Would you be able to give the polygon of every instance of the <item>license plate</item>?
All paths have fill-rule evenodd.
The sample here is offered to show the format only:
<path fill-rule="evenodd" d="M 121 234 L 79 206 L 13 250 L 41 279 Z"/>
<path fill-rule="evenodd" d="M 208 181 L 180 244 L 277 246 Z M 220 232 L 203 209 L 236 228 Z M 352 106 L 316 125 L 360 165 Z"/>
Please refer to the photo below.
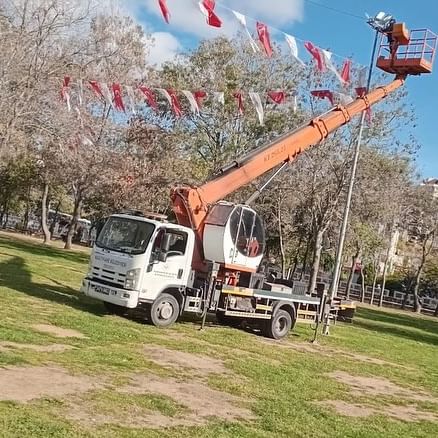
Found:
<path fill-rule="evenodd" d="M 96 293 L 98 293 L 103 294 L 108 296 L 112 294 L 116 294 L 116 291 L 113 291 L 112 289 L 105 287 L 96 285 L 92 285 L 92 287 Z"/>

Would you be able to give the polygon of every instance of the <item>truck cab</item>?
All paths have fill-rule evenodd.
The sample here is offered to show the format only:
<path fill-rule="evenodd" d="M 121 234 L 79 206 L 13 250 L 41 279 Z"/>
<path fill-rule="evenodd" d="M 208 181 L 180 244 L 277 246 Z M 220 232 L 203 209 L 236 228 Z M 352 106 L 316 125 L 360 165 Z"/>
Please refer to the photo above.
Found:
<path fill-rule="evenodd" d="M 158 320 L 176 320 L 182 308 L 182 291 L 193 283 L 192 262 L 195 238 L 192 230 L 186 227 L 132 215 L 118 214 L 109 217 L 96 240 L 90 259 L 89 270 L 80 290 L 86 295 L 103 301 L 108 309 L 115 313 L 122 313 L 127 310 L 143 306 L 150 310 L 159 296 L 170 296 L 177 300 L 177 306 L 171 298 L 155 310 Z"/>

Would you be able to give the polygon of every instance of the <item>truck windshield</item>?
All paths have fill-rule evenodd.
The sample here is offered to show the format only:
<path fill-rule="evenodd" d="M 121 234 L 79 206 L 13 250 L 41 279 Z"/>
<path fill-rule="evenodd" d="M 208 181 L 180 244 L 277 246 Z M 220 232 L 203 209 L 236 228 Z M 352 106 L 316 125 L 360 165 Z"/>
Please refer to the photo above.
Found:
<path fill-rule="evenodd" d="M 132 254 L 141 254 L 145 252 L 155 228 L 153 224 L 146 222 L 126 218 L 114 217 L 110 217 L 105 224 L 96 242 L 96 245 L 101 248 Z"/>

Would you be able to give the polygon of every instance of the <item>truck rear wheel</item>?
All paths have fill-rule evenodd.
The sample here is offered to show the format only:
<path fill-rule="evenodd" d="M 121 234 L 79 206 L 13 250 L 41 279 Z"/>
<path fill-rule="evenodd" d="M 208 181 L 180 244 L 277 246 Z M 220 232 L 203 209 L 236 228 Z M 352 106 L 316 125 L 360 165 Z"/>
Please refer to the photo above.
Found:
<path fill-rule="evenodd" d="M 285 310 L 280 309 L 276 311 L 271 319 L 267 321 L 263 331 L 264 335 L 273 339 L 281 339 L 285 337 L 289 332 L 292 326 L 292 319 L 290 314 Z"/>
<path fill-rule="evenodd" d="M 147 315 L 150 322 L 157 327 L 166 327 L 172 325 L 177 319 L 179 315 L 180 309 L 179 303 L 175 297 L 171 294 L 163 293 L 155 300 L 148 310 L 148 314 Z"/>

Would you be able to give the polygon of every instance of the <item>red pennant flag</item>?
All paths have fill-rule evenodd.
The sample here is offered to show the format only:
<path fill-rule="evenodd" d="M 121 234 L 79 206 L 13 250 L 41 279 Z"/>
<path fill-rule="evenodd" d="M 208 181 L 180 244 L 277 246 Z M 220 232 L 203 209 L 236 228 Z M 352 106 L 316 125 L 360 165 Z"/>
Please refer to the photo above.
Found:
<path fill-rule="evenodd" d="M 163 17 L 167 24 L 169 24 L 170 18 L 170 12 L 167 6 L 166 0 L 159 0 L 159 6 L 161 10 Z"/>
<path fill-rule="evenodd" d="M 267 93 L 269 97 L 274 103 L 278 104 L 282 104 L 285 103 L 286 99 L 286 93 L 282 91 L 271 91 Z"/>
<path fill-rule="evenodd" d="M 146 99 L 147 104 L 152 108 L 155 110 L 158 110 L 158 108 L 156 100 L 153 91 L 148 88 L 144 86 L 138 86 L 139 90 L 143 93 Z"/>
<path fill-rule="evenodd" d="M 264 23 L 257 22 L 256 26 L 259 39 L 263 46 L 266 54 L 269 58 L 270 57 L 272 56 L 273 52 L 271 44 L 269 32 L 267 27 Z"/>
<path fill-rule="evenodd" d="M 343 67 L 341 73 L 341 77 L 342 81 L 346 84 L 350 83 L 351 79 L 350 75 L 351 65 L 351 60 L 348 59 L 344 61 Z"/>
<path fill-rule="evenodd" d="M 238 111 L 242 116 L 244 112 L 243 96 L 242 92 L 235 92 L 234 94 L 233 92 L 233 96 L 237 101 L 238 107 Z"/>
<path fill-rule="evenodd" d="M 355 88 L 355 91 L 358 97 L 363 97 L 366 93 L 367 90 L 366 87 L 359 87 Z"/>
<path fill-rule="evenodd" d="M 312 95 L 321 99 L 327 98 L 333 106 L 334 104 L 334 98 L 333 93 L 329 90 L 313 90 L 315 91 L 311 91 L 311 93 Z"/>
<path fill-rule="evenodd" d="M 199 108 L 201 108 L 203 103 L 203 99 L 205 99 L 207 95 L 208 94 L 204 91 L 198 90 L 193 93 L 195 99 Z"/>
<path fill-rule="evenodd" d="M 356 87 L 355 90 L 358 97 L 361 97 L 365 96 L 367 92 L 367 88 L 365 87 Z M 366 112 L 366 119 L 369 125 L 371 122 L 372 116 L 372 112 L 370 107 L 365 110 Z"/>
<path fill-rule="evenodd" d="M 112 87 L 114 99 L 114 105 L 117 110 L 125 112 L 125 107 L 123 101 L 122 95 L 121 88 L 120 84 L 116 83 L 112 83 Z"/>
<path fill-rule="evenodd" d="M 182 115 L 182 113 L 181 106 L 175 91 L 170 89 L 166 90 L 171 98 L 172 108 L 173 111 L 176 117 L 181 117 Z"/>
<path fill-rule="evenodd" d="M 310 41 L 306 42 L 305 42 L 304 46 L 316 61 L 318 70 L 322 72 L 325 71 L 325 66 L 322 55 L 317 47 L 313 45 Z"/>
<path fill-rule="evenodd" d="M 201 11 L 205 16 L 208 24 L 211 26 L 219 28 L 222 26 L 222 22 L 219 17 L 215 14 L 214 10 L 215 6 L 215 1 L 213 0 L 202 0 L 199 2 L 199 6 Z"/>
<path fill-rule="evenodd" d="M 105 99 L 105 98 L 102 91 L 100 86 L 98 82 L 96 81 L 89 81 L 90 86 L 97 96 L 102 98 Z"/>
<path fill-rule="evenodd" d="M 67 100 L 68 86 L 69 88 L 70 78 L 69 76 L 65 76 L 62 84 L 61 93 L 61 98 L 64 102 L 65 101 Z"/>

